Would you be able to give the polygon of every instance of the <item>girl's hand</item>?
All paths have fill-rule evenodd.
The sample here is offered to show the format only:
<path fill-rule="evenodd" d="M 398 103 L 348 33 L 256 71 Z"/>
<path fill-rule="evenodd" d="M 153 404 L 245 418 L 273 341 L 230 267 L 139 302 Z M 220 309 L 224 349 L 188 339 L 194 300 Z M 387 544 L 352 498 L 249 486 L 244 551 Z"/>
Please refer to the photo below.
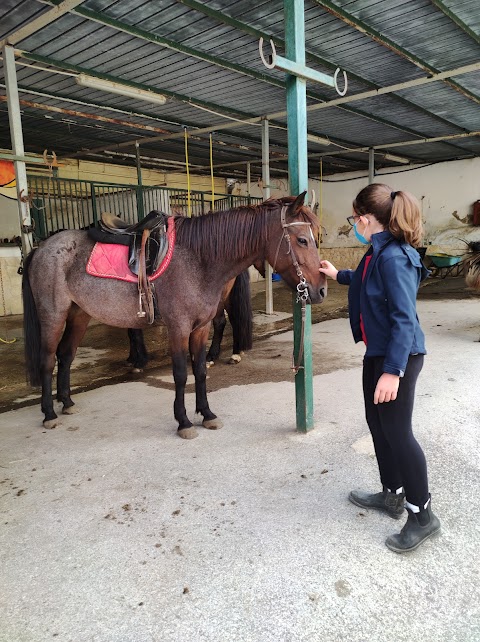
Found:
<path fill-rule="evenodd" d="M 329 277 L 337 281 L 337 277 L 338 271 L 329 261 L 324 260 L 320 262 L 321 268 L 320 266 L 319 271 L 325 274 Z"/>
<path fill-rule="evenodd" d="M 398 391 L 400 378 L 399 376 L 387 373 L 383 373 L 377 383 L 374 395 L 374 404 L 382 403 L 396 400 Z"/>

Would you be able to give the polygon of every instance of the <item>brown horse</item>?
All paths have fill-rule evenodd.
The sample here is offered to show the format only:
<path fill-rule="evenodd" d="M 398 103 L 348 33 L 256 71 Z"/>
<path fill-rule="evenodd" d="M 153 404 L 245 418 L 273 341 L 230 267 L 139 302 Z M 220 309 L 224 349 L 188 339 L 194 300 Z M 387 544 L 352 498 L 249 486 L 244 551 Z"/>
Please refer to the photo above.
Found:
<path fill-rule="evenodd" d="M 226 283 L 223 289 L 220 303 L 213 321 L 213 337 L 206 358 L 207 367 L 213 366 L 220 356 L 221 344 L 226 324 L 226 312 L 232 328 L 233 346 L 229 363 L 236 364 L 240 362 L 242 354 L 252 348 L 253 334 L 253 314 L 250 287 L 250 277 L 247 269 Z M 145 344 L 143 330 L 129 328 L 128 333 L 130 348 L 127 362 L 132 368 L 134 373 L 142 371 L 150 358 Z"/>
<path fill-rule="evenodd" d="M 175 386 L 174 415 L 179 424 L 177 433 L 184 438 L 193 438 L 198 434 L 186 414 L 184 398 L 187 375 L 187 356 L 190 352 L 196 392 L 196 412 L 203 414 L 203 427 L 217 430 L 223 424 L 209 408 L 206 387 L 206 346 L 211 320 L 215 316 L 225 284 L 253 263 L 267 260 L 282 277 L 285 283 L 301 294 L 307 294 L 311 303 L 321 303 L 326 293 L 326 277 L 319 270 L 320 262 L 317 248 L 318 222 L 312 211 L 303 205 L 305 193 L 298 196 L 267 201 L 257 206 L 247 206 L 194 218 L 175 217 L 176 244 L 170 264 L 162 276 L 153 282 L 161 322 L 167 325 Z M 52 374 L 56 358 L 58 363 L 57 400 L 63 403 L 63 413 L 71 415 L 73 406 L 70 389 L 70 367 L 80 342 L 92 317 L 106 324 L 126 328 L 145 328 L 148 322 L 138 316 L 138 289 L 135 283 L 95 277 L 86 273 L 86 266 L 94 244 L 85 231 L 72 230 L 59 233 L 49 238 L 28 256 L 25 266 L 22 285 L 24 308 L 25 351 L 27 371 L 32 385 L 42 385 L 41 406 L 45 416 L 44 427 L 53 428 L 58 422 L 52 400 Z"/>

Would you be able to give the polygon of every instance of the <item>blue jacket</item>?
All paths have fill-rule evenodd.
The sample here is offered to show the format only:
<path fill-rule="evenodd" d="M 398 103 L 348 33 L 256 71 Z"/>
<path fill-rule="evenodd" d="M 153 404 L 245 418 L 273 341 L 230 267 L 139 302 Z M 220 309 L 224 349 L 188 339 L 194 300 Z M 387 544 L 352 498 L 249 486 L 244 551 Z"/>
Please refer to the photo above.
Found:
<path fill-rule="evenodd" d="M 398 241 L 388 230 L 372 235 L 371 246 L 355 271 L 349 270 L 338 271 L 337 279 L 340 284 L 349 285 L 348 295 L 350 324 L 355 342 L 363 341 L 359 318 L 361 314 L 367 339 L 366 357 L 384 356 L 383 372 L 403 376 L 409 356 L 413 354 L 425 354 L 425 340 L 416 311 L 416 300 L 419 284 L 429 273 L 423 264 L 417 251 L 409 245 Z M 371 258 L 363 282 L 362 277 L 366 258 L 371 253 Z"/>

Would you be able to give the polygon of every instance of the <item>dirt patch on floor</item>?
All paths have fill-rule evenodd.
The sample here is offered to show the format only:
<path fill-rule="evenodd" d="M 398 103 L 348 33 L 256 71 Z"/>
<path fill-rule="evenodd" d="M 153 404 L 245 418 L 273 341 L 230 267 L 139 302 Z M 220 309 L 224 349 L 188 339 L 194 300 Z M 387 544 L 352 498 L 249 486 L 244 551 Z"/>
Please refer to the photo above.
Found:
<path fill-rule="evenodd" d="M 145 340 L 151 359 L 142 373 L 132 373 L 126 362 L 128 354 L 127 331 L 92 322 L 79 349 L 72 371 L 72 391 L 76 392 L 126 381 L 144 380 L 153 386 L 174 389 L 173 381 L 169 380 L 171 373 L 166 327 L 149 328 L 145 333 Z M 254 323 L 254 348 L 238 366 L 228 364 L 232 343 L 231 326 L 227 324 L 219 362 L 209 370 L 207 386 L 209 391 L 246 383 L 274 382 L 287 380 L 293 377 L 291 369 L 292 347 L 290 343 L 268 344 L 263 339 L 291 329 L 293 325 L 292 316 L 270 322 L 265 319 L 265 295 L 263 283 L 254 283 L 252 287 L 252 301 L 257 320 L 261 317 L 261 322 Z M 0 343 L 0 412 L 39 402 L 39 390 L 31 388 L 25 381 L 24 368 L 24 347 L 21 315 L 0 319 L 0 337 L 9 340 L 16 339 L 15 343 Z M 324 302 L 311 308 L 312 323 L 338 318 L 347 317 L 347 289 L 330 281 L 328 295 Z M 461 278 L 432 279 L 420 290 L 419 299 L 459 299 L 479 296 L 467 290 Z M 273 299 L 275 312 L 292 313 L 292 293 L 283 283 L 273 283 Z M 314 360 L 314 374 L 329 372 L 335 369 L 352 367 L 357 364 L 331 362 L 323 358 Z M 193 384 L 188 384 L 187 391 L 193 391 Z"/>

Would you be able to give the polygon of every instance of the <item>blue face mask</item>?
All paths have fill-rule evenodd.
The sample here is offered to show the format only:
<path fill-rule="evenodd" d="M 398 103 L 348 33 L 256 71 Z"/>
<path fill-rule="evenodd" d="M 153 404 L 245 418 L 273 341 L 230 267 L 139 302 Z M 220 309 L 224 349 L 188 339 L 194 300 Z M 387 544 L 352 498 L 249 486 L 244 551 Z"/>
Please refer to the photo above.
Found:
<path fill-rule="evenodd" d="M 355 223 L 353 227 L 354 227 L 354 232 L 355 236 L 361 243 L 366 245 L 370 244 L 370 241 L 365 238 L 365 236 L 364 236 L 357 231 L 357 223 Z"/>

